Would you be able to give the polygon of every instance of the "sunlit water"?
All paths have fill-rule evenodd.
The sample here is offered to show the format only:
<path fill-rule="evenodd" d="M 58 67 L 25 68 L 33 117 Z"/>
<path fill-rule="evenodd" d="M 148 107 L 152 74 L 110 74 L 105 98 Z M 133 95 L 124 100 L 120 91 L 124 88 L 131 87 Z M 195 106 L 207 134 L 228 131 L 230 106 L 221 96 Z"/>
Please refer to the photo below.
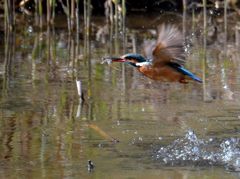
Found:
<path fill-rule="evenodd" d="M 58 22 L 55 29 L 39 31 L 31 24 L 25 24 L 23 30 L 17 30 L 16 34 L 11 34 L 1 48 L 0 53 L 1 115 L 0 128 L 0 140 L 2 144 L 0 148 L 0 178 L 174 178 L 239 178 L 240 162 L 240 148 L 239 144 L 240 130 L 240 88 L 239 53 L 232 37 L 234 24 L 230 21 L 229 35 L 227 44 L 222 41 L 223 27 L 221 23 L 218 24 L 219 32 L 219 39 L 213 39 L 212 43 L 208 44 L 206 68 L 203 67 L 203 56 L 202 36 L 191 33 L 191 28 L 187 28 L 186 35 L 193 45 L 186 49 L 189 55 L 186 67 L 201 76 L 205 70 L 206 78 L 206 84 L 190 83 L 186 85 L 155 82 L 148 79 L 139 74 L 133 68 L 119 64 L 102 64 L 102 57 L 117 56 L 127 52 L 137 52 L 142 53 L 142 49 L 147 40 L 156 38 L 156 32 L 150 21 L 156 26 L 157 21 L 153 21 L 154 16 L 149 17 L 135 16 L 128 18 L 125 30 L 106 23 L 104 18 L 92 18 L 92 28 L 89 36 L 81 30 L 78 42 L 75 35 L 69 36 L 65 26 Z M 77 93 L 76 80 L 81 81 L 82 99 Z M 88 159 L 93 162 L 94 167 L 89 170 Z M 182 20 L 179 15 L 177 23 L 181 24 Z"/>

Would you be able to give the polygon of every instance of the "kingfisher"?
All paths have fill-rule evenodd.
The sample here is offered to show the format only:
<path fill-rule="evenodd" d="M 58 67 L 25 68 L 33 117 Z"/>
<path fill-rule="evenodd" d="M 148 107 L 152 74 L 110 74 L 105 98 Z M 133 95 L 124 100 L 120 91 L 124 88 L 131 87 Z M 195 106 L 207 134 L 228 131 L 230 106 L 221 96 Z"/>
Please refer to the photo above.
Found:
<path fill-rule="evenodd" d="M 197 82 L 202 83 L 202 79 L 197 76 L 188 70 L 184 66 L 185 60 L 184 39 L 182 34 L 178 27 L 172 24 L 163 24 L 157 29 L 159 30 L 158 37 L 157 41 L 153 43 L 147 47 L 150 51 L 149 58 L 145 57 L 142 55 L 135 53 L 129 53 L 124 55 L 120 57 L 113 57 L 103 58 L 107 61 L 116 62 L 120 62 L 128 64 L 134 67 L 141 73 L 152 80 L 156 80 L 164 82 L 174 82 L 187 83 L 192 80 Z"/>

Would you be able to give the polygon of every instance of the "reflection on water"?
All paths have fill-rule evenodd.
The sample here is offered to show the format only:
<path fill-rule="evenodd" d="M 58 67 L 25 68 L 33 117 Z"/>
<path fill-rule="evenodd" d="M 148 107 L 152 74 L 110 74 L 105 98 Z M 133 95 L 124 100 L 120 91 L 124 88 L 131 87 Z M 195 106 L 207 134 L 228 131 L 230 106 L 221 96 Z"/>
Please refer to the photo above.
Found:
<path fill-rule="evenodd" d="M 128 25 L 98 17 L 92 17 L 84 22 L 87 28 L 83 28 L 83 24 L 79 24 L 79 34 L 69 33 L 61 23 L 56 23 L 55 27 L 49 27 L 40 31 L 30 24 L 25 26 L 23 30 L 16 29 L 16 32 L 5 33 L 5 45 L 0 47 L 0 77 L 1 91 L 0 105 L 1 109 L 0 134 L 1 145 L 0 150 L 0 174 L 2 178 L 17 177 L 21 174 L 25 178 L 57 178 L 61 177 L 82 178 L 90 177 L 97 178 L 198 178 L 207 177 L 236 178 L 240 175 L 231 171 L 239 171 L 239 129 L 240 119 L 239 103 L 240 99 L 239 80 L 239 54 L 233 36 L 235 29 L 224 33 L 224 25 L 217 19 L 212 19 L 217 25 L 217 37 L 210 34 L 204 37 L 201 32 L 193 31 L 188 21 L 183 23 L 187 40 L 194 46 L 186 49 L 189 55 L 187 65 L 189 69 L 199 75 L 203 73 L 205 77 L 204 86 L 193 83 L 185 85 L 154 82 L 142 76 L 129 66 L 114 64 L 101 64 L 102 57 L 119 55 L 128 52 L 143 52 L 144 44 L 156 38 L 156 25 L 166 17 L 148 16 L 150 17 L 136 16 L 125 19 Z M 182 25 L 182 16 L 170 14 L 167 18 L 172 22 Z M 89 173 L 88 169 L 89 159 L 94 163 L 94 170 Z M 211 41 L 204 50 L 203 38 L 207 38 Z M 82 84 L 79 94 L 76 85 L 76 80 Z M 228 35 L 228 41 L 222 41 L 223 35 Z M 235 24 L 229 20 L 230 29 L 234 28 Z M 195 24 L 194 29 L 201 29 L 201 24 Z M 203 64 L 204 55 L 207 57 Z M 226 50 L 224 54 L 224 43 Z"/>

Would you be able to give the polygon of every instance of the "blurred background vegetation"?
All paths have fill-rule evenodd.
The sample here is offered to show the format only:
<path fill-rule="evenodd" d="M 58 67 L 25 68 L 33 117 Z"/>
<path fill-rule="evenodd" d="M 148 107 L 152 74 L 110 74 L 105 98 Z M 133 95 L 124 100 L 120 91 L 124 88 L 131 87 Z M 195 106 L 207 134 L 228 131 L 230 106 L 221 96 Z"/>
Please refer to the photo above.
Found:
<path fill-rule="evenodd" d="M 97 15 L 101 14 L 102 15 L 111 16 L 111 14 L 125 14 L 126 12 L 129 14 L 150 12 L 162 12 L 167 11 L 182 12 L 183 10 L 190 11 L 201 11 L 204 6 L 212 10 L 212 13 L 217 15 L 220 13 L 224 12 L 224 6 L 227 6 L 228 11 L 232 11 L 239 13 L 240 1 L 236 0 L 169 0 L 147 0 L 149 1 L 141 0 L 15 0 L 17 1 L 9 0 L 0 0 L 0 14 L 2 14 L 0 17 L 5 16 L 5 23 L 10 27 L 14 26 L 16 22 L 16 14 L 23 14 L 30 17 L 35 17 L 39 23 L 35 23 L 42 27 L 43 19 L 44 17 L 47 22 L 53 24 L 57 15 L 64 14 L 66 15 L 69 21 L 69 25 L 74 24 L 76 19 L 78 19 L 78 15 L 81 14 L 87 15 L 86 12 L 87 10 L 91 12 L 91 14 Z"/>

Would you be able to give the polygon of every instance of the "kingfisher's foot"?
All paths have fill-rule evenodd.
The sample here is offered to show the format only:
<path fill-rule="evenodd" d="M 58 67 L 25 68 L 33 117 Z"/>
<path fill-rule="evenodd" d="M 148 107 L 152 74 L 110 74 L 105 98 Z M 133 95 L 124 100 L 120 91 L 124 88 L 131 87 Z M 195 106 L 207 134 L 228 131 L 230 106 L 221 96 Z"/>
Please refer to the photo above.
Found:
<path fill-rule="evenodd" d="M 187 84 L 189 82 L 185 79 L 180 79 L 179 82 L 183 84 Z"/>

